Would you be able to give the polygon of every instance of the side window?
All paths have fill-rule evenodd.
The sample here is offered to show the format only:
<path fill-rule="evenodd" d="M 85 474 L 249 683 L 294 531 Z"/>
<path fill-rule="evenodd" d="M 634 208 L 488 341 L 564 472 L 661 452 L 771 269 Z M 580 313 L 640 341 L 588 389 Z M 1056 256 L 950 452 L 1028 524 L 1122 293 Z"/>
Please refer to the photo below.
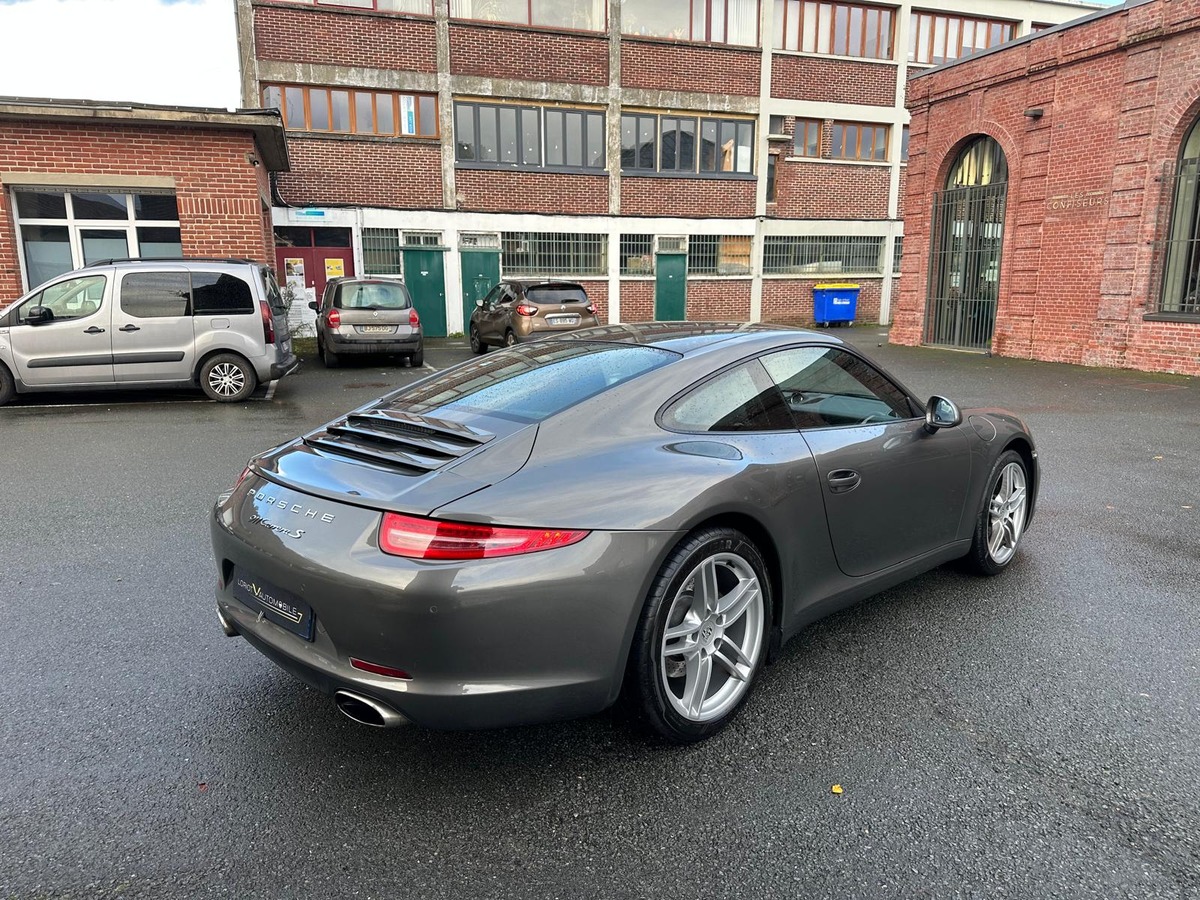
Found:
<path fill-rule="evenodd" d="M 224 273 L 193 272 L 191 276 L 191 281 L 194 312 L 198 315 L 218 315 L 251 314 L 255 312 L 255 306 L 250 285 L 239 277 Z"/>
<path fill-rule="evenodd" d="M 780 392 L 756 360 L 725 372 L 699 385 L 669 408 L 662 419 L 667 427 L 686 432 L 732 432 L 794 430 L 794 426 Z"/>
<path fill-rule="evenodd" d="M 764 367 L 780 390 L 799 428 L 816 428 L 859 425 L 904 419 L 913 417 L 906 395 L 876 369 L 856 356 L 835 348 L 819 347 L 802 347 L 778 352 L 762 357 Z"/>
<path fill-rule="evenodd" d="M 129 315 L 140 318 L 158 318 L 189 316 L 190 280 L 187 272 L 148 272 L 128 274 L 121 280 L 120 309 Z"/>
<path fill-rule="evenodd" d="M 28 310 L 39 305 L 51 311 L 53 321 L 64 321 L 82 318 L 91 315 L 99 310 L 102 305 L 107 280 L 105 276 L 94 275 L 69 279 L 49 286 L 23 303 L 18 314 L 17 324 L 21 324 L 27 321 Z"/>
<path fill-rule="evenodd" d="M 500 300 L 501 294 L 503 289 L 503 285 L 496 285 L 489 291 L 484 300 L 484 308 L 489 309 L 495 306 Z"/>

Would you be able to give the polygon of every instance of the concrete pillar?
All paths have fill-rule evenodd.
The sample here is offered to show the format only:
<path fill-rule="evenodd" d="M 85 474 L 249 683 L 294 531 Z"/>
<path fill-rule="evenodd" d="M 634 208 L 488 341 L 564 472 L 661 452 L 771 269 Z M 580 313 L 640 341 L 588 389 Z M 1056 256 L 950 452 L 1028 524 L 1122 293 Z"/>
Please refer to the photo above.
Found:
<path fill-rule="evenodd" d="M 443 207 L 452 210 L 457 208 L 456 187 L 452 80 L 450 73 L 449 0 L 434 0 L 435 14 L 439 124 L 442 165 Z"/>

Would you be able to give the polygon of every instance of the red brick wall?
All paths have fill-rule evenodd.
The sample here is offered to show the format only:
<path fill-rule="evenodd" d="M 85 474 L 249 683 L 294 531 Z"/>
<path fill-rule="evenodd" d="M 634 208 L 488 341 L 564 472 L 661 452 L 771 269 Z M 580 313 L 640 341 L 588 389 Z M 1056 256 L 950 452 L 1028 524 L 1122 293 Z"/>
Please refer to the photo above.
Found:
<path fill-rule="evenodd" d="M 706 279 L 688 278 L 686 290 L 686 318 L 695 321 L 710 321 L 739 322 L 748 321 L 750 317 L 751 279 Z"/>
<path fill-rule="evenodd" d="M 887 218 L 890 181 L 890 166 L 831 163 L 804 160 L 788 160 L 781 155 L 776 168 L 776 200 L 773 213 L 780 218 L 811 218 L 876 219 Z"/>
<path fill-rule="evenodd" d="M 175 128 L 118 127 L 99 124 L 77 125 L 47 125 L 0 122 L 0 171 L 120 176 L 169 176 L 175 179 L 184 255 L 244 257 L 273 263 L 274 249 L 260 200 L 265 181 L 264 167 L 248 164 L 245 154 L 257 152 L 252 137 L 247 133 Z M 22 293 L 13 215 L 5 186 L 0 184 L 0 305 L 12 301 Z"/>
<path fill-rule="evenodd" d="M 605 214 L 608 210 L 608 178 L 606 172 L 597 175 L 475 169 L 457 169 L 456 186 L 460 210 L 467 211 Z"/>
<path fill-rule="evenodd" d="M 883 106 L 890 107 L 895 103 L 897 67 L 893 65 L 781 54 L 774 54 L 772 62 L 771 96 L 777 98 Z"/>
<path fill-rule="evenodd" d="M 1181 138 L 1200 110 L 1200 0 L 1158 0 L 911 81 L 908 100 L 913 119 L 906 192 L 905 248 L 900 294 L 894 306 L 893 342 L 915 344 L 923 338 L 930 245 L 930 193 L 941 186 L 963 142 L 977 132 L 994 136 L 1007 154 L 1010 174 L 994 353 L 1064 362 L 1200 374 L 1200 323 L 1150 322 L 1143 318 L 1160 288 L 1153 253 L 1165 215 L 1161 174 L 1178 156 Z M 1044 110 L 1040 119 L 1023 116 L 1030 107 Z"/>
<path fill-rule="evenodd" d="M 761 53 L 758 49 L 740 49 L 626 37 L 621 40 L 621 86 L 668 91 L 682 91 L 706 93 L 716 91 L 730 95 L 755 96 L 759 93 Z"/>
<path fill-rule="evenodd" d="M 755 210 L 756 181 L 752 179 L 722 179 L 718 178 L 637 176 L 624 175 L 621 180 L 621 213 L 625 215 L 684 216 L 706 218 L 752 216 Z"/>
<path fill-rule="evenodd" d="M 254 10 L 255 52 L 260 59 L 436 73 L 436 32 L 432 20 L 373 14 L 333 7 L 301 7 L 256 3 Z"/>
<path fill-rule="evenodd" d="M 761 316 L 763 321 L 775 324 L 810 325 L 814 322 L 813 290 L 816 284 L 827 282 L 828 278 L 817 280 L 764 278 L 762 295 Z M 851 282 L 861 285 L 855 321 L 860 322 L 878 322 L 881 302 L 882 278 L 847 278 Z"/>
<path fill-rule="evenodd" d="M 440 148 L 436 142 L 399 141 L 369 141 L 350 139 L 308 138 L 291 135 L 288 140 L 292 172 L 281 174 L 278 180 L 281 195 L 290 205 L 349 204 L 388 208 L 441 208 L 443 203 Z"/>
<path fill-rule="evenodd" d="M 634 280 L 622 279 L 620 283 L 620 321 L 626 323 L 654 321 L 654 300 L 655 282 L 651 280 Z"/>
<path fill-rule="evenodd" d="M 606 35 L 573 35 L 485 24 L 455 22 L 450 27 L 451 73 L 457 75 L 472 75 L 542 82 L 562 82 L 578 84 L 607 85 L 609 80 L 608 63 L 608 44 Z"/>

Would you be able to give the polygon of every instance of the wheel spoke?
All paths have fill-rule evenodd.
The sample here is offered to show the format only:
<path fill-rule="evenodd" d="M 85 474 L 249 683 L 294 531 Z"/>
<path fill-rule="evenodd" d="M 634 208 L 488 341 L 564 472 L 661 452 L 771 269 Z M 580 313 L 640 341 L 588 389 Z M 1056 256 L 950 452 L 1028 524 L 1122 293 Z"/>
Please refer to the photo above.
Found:
<path fill-rule="evenodd" d="M 745 655 L 735 642 L 725 638 L 714 654 L 714 658 L 734 677 L 741 681 L 748 681 L 753 665 Z"/>
<path fill-rule="evenodd" d="M 748 578 L 740 581 L 737 587 L 718 602 L 716 612 L 724 617 L 724 623 L 726 627 L 735 622 L 744 614 L 747 608 L 759 595 L 759 586 L 756 579 Z"/>
<path fill-rule="evenodd" d="M 694 592 L 702 602 L 702 608 L 705 613 L 711 614 L 717 611 L 717 606 L 719 599 L 719 590 L 717 579 L 716 564 L 714 560 L 710 559 L 702 563 L 695 576 Z"/>
<path fill-rule="evenodd" d="M 678 656 L 689 657 L 695 654 L 699 649 L 699 644 L 693 641 L 681 640 L 663 647 L 663 657 L 669 657 Z"/>
<path fill-rule="evenodd" d="M 668 627 L 664 633 L 664 642 L 680 638 L 684 638 L 695 635 L 701 624 L 701 621 L 694 611 L 689 609 L 682 622 L 674 626 Z"/>
<path fill-rule="evenodd" d="M 695 654 L 687 659 L 686 680 L 682 702 L 689 715 L 694 717 L 699 716 L 703 703 L 706 698 L 712 674 L 712 658 L 703 654 Z"/>

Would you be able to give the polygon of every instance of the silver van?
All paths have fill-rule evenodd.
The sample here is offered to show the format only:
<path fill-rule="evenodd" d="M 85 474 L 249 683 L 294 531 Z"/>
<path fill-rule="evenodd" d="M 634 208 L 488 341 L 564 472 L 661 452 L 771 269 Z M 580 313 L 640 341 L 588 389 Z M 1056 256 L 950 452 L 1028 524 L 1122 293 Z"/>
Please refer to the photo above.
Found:
<path fill-rule="evenodd" d="M 20 392 L 177 386 L 198 386 L 213 400 L 225 402 L 245 400 L 260 383 L 280 378 L 298 367 L 287 328 L 287 309 L 269 267 L 246 259 L 108 260 L 56 277 L 0 311 L 0 405 Z"/>

